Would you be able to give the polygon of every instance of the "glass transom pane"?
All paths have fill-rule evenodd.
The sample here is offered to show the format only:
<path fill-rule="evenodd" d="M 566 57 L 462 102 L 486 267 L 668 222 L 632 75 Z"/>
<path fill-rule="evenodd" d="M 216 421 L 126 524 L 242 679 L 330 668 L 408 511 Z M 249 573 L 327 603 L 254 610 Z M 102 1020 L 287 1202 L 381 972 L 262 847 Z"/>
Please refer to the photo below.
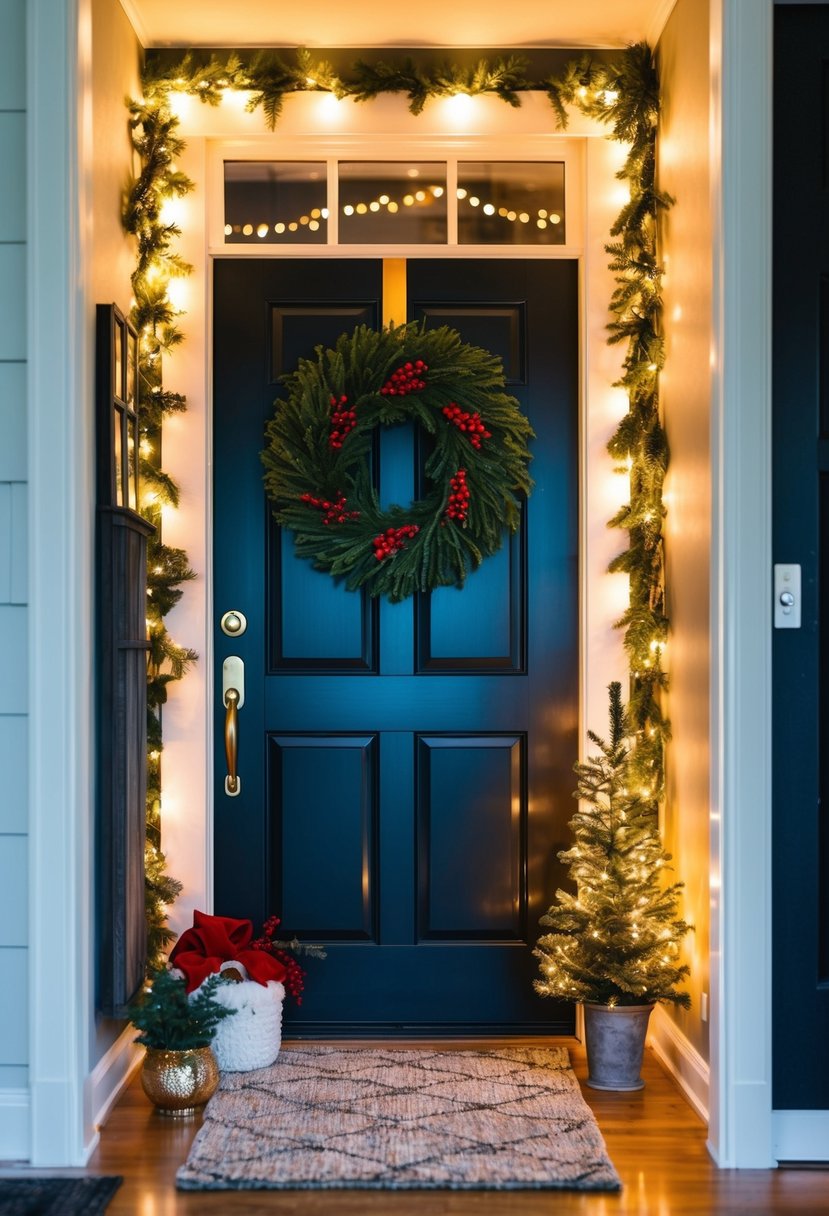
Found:
<path fill-rule="evenodd" d="M 339 164 L 339 240 L 347 244 L 440 244 L 447 242 L 446 169 L 442 162 L 344 162 Z"/>
<path fill-rule="evenodd" d="M 564 163 L 558 162 L 459 162 L 458 167 L 458 242 L 464 244 L 564 245 L 565 241 L 565 218 Z"/>
<path fill-rule="evenodd" d="M 227 161 L 224 166 L 225 178 L 225 243 L 285 245 L 294 244 L 325 243 L 327 238 L 327 171 L 325 162 L 259 162 Z"/>

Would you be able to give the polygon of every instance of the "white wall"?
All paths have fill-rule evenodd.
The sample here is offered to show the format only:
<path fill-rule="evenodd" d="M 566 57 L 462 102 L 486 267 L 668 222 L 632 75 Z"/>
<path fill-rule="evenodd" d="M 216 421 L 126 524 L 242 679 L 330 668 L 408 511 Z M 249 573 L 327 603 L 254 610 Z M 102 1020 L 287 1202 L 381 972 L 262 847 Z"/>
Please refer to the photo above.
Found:
<path fill-rule="evenodd" d="M 26 292 L 25 145 L 25 0 L 3 0 L 0 47 L 0 314 L 0 774 L 0 1069 L 0 1156 L 14 1156 L 25 1143 L 25 1092 L 28 1081 L 27 873 L 28 831 L 27 794 L 27 606 L 26 366 L 25 297 Z"/>
<path fill-rule="evenodd" d="M 662 115 L 658 159 L 658 185 L 677 199 L 660 224 L 660 255 L 664 264 L 666 367 L 661 379 L 662 402 L 671 461 L 666 482 L 666 583 L 671 632 L 666 656 L 671 683 L 667 706 L 674 733 L 667 760 L 666 845 L 674 855 L 675 875 L 685 883 L 683 913 L 696 927 L 684 945 L 684 960 L 689 963 L 692 1010 L 671 1015 L 698 1053 L 708 1060 L 708 1025 L 701 1020 L 702 993 L 709 993 L 709 846 L 710 698 L 711 424 L 710 364 L 712 337 L 712 227 L 709 156 L 709 99 L 710 89 L 708 0 L 678 0 L 658 45 L 662 98 Z"/>

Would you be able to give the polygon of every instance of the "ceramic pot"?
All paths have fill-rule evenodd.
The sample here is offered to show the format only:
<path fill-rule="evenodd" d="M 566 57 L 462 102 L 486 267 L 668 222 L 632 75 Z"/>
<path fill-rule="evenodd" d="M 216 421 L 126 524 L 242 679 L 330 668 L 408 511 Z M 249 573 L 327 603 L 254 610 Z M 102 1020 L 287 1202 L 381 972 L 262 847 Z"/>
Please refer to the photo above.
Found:
<path fill-rule="evenodd" d="M 161 1114 L 172 1116 L 184 1116 L 193 1114 L 198 1107 L 204 1105 L 216 1090 L 219 1080 L 219 1073 L 215 1058 L 209 1045 L 185 1050 L 170 1050 L 147 1048 L 141 1075 L 141 1082 L 145 1093 Z"/>
<path fill-rule="evenodd" d="M 645 1087 L 640 1073 L 649 1018 L 653 1005 L 631 1006 L 612 1006 L 584 1003 L 586 1046 L 589 1072 L 587 1084 L 597 1090 L 634 1091 Z"/>

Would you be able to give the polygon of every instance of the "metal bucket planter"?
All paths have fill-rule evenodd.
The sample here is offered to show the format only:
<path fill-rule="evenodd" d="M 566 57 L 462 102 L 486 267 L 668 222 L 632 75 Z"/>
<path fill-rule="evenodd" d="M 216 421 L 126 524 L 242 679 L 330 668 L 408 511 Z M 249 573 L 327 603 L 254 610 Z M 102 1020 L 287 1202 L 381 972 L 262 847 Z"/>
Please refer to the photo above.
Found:
<path fill-rule="evenodd" d="M 584 1003 L 586 1045 L 588 1062 L 588 1085 L 595 1089 L 619 1091 L 634 1091 L 645 1087 L 640 1075 L 649 1016 L 654 1006 L 612 1006 Z"/>

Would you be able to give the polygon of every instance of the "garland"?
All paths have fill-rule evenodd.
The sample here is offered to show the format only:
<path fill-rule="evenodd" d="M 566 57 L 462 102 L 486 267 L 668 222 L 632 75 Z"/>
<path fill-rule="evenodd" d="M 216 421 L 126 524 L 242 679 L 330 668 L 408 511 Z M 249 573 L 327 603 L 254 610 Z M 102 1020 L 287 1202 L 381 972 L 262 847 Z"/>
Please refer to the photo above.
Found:
<path fill-rule="evenodd" d="M 287 394 L 267 428 L 268 445 L 263 453 L 266 489 L 277 507 L 277 519 L 294 532 L 297 554 L 312 558 L 317 568 L 345 578 L 350 590 L 364 585 L 371 596 L 386 595 L 393 602 L 440 585 L 462 585 L 469 571 L 501 547 L 505 527 L 515 532 L 520 522 L 519 493 L 530 493 L 527 440 L 534 435 L 516 400 L 505 393 L 500 359 L 462 341 L 457 332 L 444 326 L 430 331 L 415 322 L 377 332 L 364 325 L 338 339 L 334 350 L 317 349 L 315 360 L 301 360 L 297 369 L 285 378 Z M 415 421 L 432 440 L 423 470 L 429 488 L 420 502 L 382 509 L 370 481 L 375 427 Z"/>
<path fill-rule="evenodd" d="M 274 129 L 287 95 L 308 90 L 366 101 L 385 93 L 405 93 L 412 113 L 420 113 L 429 99 L 459 93 L 492 93 L 515 107 L 524 91 L 540 89 L 547 93 L 559 128 L 566 128 L 568 104 L 609 126 L 609 137 L 630 145 L 619 177 L 629 185 L 630 197 L 613 226 L 608 250 L 616 279 L 609 342 L 627 344 L 621 384 L 628 394 L 629 409 L 607 446 L 619 469 L 630 476 L 630 500 L 609 523 L 627 532 L 628 546 L 609 566 L 630 576 L 630 605 L 620 621 L 631 671 L 629 714 L 638 739 L 631 758 L 631 772 L 655 803 L 664 792 L 664 748 L 671 732 L 661 710 L 660 695 L 668 683 L 661 661 L 669 624 L 665 613 L 662 488 L 669 455 L 659 416 L 658 375 L 663 364 L 661 274 L 656 254 L 656 216 L 673 201 L 655 188 L 655 148 L 659 111 L 659 87 L 651 49 L 644 41 L 628 48 L 615 63 L 598 62 L 585 55 L 570 63 L 560 76 L 531 82 L 521 56 L 481 61 L 472 69 L 449 64 L 426 71 L 413 60 L 357 62 L 340 74 L 301 48 L 292 53 L 259 52 L 246 64 L 236 55 L 202 61 L 189 52 L 174 69 L 166 70 L 151 60 L 144 71 L 142 100 L 130 103 L 131 127 L 142 170 L 128 193 L 123 215 L 125 229 L 138 238 L 138 264 L 133 278 L 136 306 L 131 317 L 141 333 L 141 403 L 147 443 L 158 442 L 157 425 L 166 413 L 185 408 L 183 399 L 162 389 L 160 355 L 181 340 L 167 292 L 169 278 L 190 270 L 170 248 L 179 230 L 162 219 L 163 199 L 187 194 L 193 184 L 172 167 L 184 148 L 170 104 L 171 91 L 186 92 L 216 106 L 226 89 L 249 90 L 248 111 L 261 107 L 268 126 Z M 164 906 L 174 898 L 176 883 L 165 877 L 158 847 L 160 711 L 169 681 L 181 677 L 196 655 L 176 647 L 167 636 L 161 611 L 152 619 L 153 652 L 148 674 L 151 706 L 148 811 L 148 918 L 156 951 L 170 938 L 164 924 Z M 152 555 L 150 588 L 157 603 L 180 594 L 179 584 L 192 574 L 181 550 Z M 153 460 L 142 458 L 141 471 L 158 496 L 159 508 L 146 514 L 157 524 L 161 503 L 174 504 L 178 491 Z"/>
<path fill-rule="evenodd" d="M 147 926 L 148 970 L 156 970 L 163 964 L 165 949 L 174 938 L 166 923 L 166 909 L 180 893 L 182 884 L 168 875 L 161 846 L 161 796 L 162 710 L 170 683 L 180 680 L 197 657 L 195 652 L 174 643 L 163 620 L 181 598 L 183 583 L 195 577 L 184 550 L 165 545 L 161 537 L 162 509 L 179 505 L 179 490 L 173 479 L 161 469 L 161 433 L 164 418 L 187 409 L 184 396 L 163 390 L 161 358 L 183 340 L 167 291 L 171 277 L 189 274 L 191 268 L 171 249 L 180 229 L 165 220 L 163 210 L 165 199 L 182 196 L 194 188 L 191 180 L 174 169 L 174 159 L 185 147 L 175 135 L 176 121 L 167 108 L 146 102 L 130 104 L 132 142 L 141 162 L 141 172 L 127 193 L 122 213 L 123 228 L 137 239 L 138 260 L 131 278 L 134 301 L 130 316 L 139 336 L 139 443 L 140 513 L 157 529 L 148 541 L 147 616 L 149 647 L 147 674 L 147 780 L 145 870 L 145 905 Z"/>

